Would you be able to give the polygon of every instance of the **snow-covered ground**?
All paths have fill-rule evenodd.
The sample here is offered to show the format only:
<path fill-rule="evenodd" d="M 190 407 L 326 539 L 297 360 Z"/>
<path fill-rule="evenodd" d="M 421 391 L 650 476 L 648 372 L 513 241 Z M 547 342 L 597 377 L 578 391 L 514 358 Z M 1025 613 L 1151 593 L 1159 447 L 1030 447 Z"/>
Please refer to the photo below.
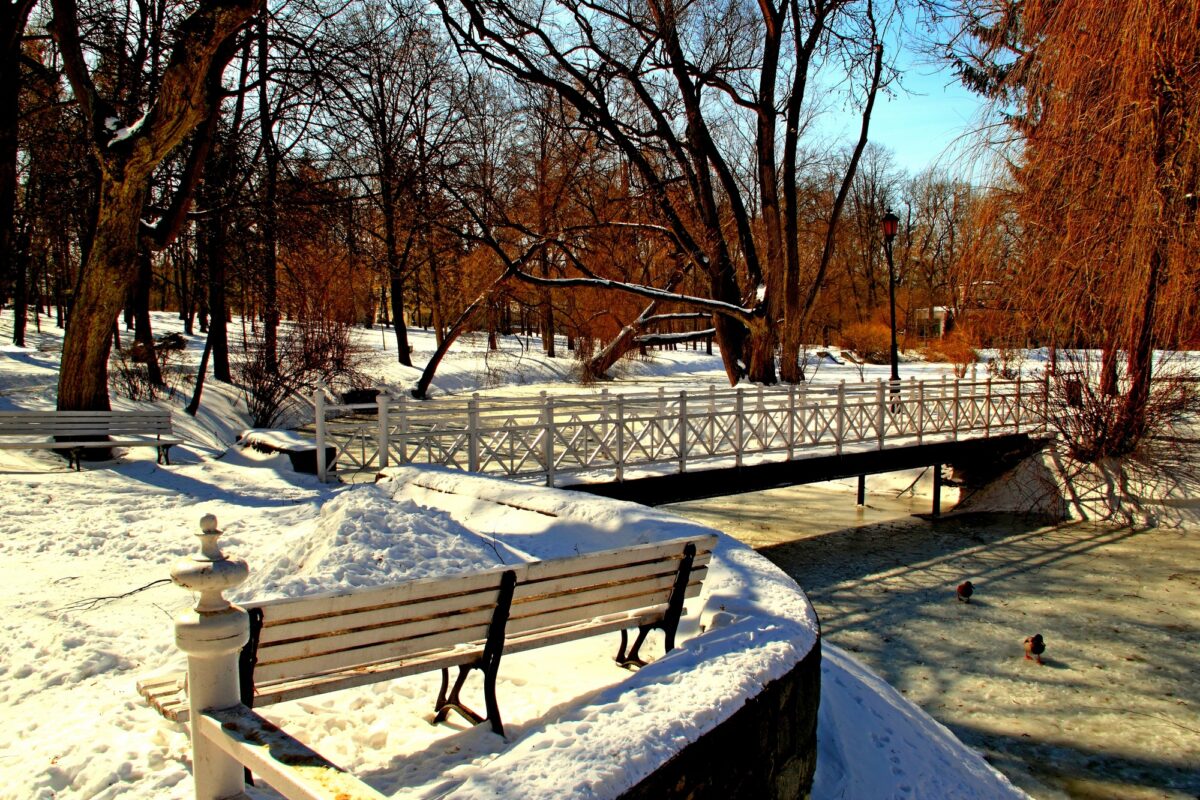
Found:
<path fill-rule="evenodd" d="M 439 472 L 423 473 L 459 492 L 436 500 L 411 485 L 412 469 L 378 485 L 328 486 L 292 472 L 286 459 L 229 446 L 245 422 L 236 392 L 213 383 L 196 420 L 177 412 L 176 426 L 189 443 L 175 449 L 172 467 L 155 466 L 152 449 L 130 450 L 116 463 L 94 464 L 75 474 L 49 452 L 0 452 L 0 558 L 4 568 L 0 594 L 0 796 L 15 798 L 182 798 L 190 795 L 186 737 L 181 727 L 159 719 L 133 691 L 136 678 L 182 663 L 171 637 L 171 616 L 189 599 L 164 579 L 171 563 L 194 552 L 193 532 L 201 513 L 217 514 L 227 551 L 249 559 L 253 574 L 234 599 L 363 585 L 495 564 L 499 552 L 537 559 L 697 530 L 695 523 L 635 506 Z M 507 741 L 482 728 L 427 724 L 438 676 L 426 675 L 273 707 L 266 713 L 330 758 L 398 797 L 614 797 L 738 707 L 762 682 L 781 675 L 806 652 L 814 631 L 807 607 L 789 578 L 745 547 L 723 537 L 710 579 L 676 651 L 635 674 L 613 668 L 608 637 L 505 658 L 499 691 L 509 733 Z M 816 798 L 955 797 L 998 798 L 1023 796 L 980 757 L 846 653 L 825 647 Z M 30 348 L 0 347 L 0 410 L 51 407 L 61 338 L 45 320 L 42 333 L 30 330 Z M 478 389 L 487 379 L 555 390 L 552 381 L 571 376 L 569 360 L 549 361 L 525 348 L 499 357 L 472 352 L 448 358 L 438 384 L 442 391 Z M 722 380 L 718 359 L 680 350 L 625 366 L 627 380 L 706 384 Z M 380 382 L 396 387 L 416 377 L 381 350 L 371 357 Z M 515 513 L 512 504 L 557 502 L 571 523 L 550 526 L 545 515 Z M 734 613 L 733 625 L 699 634 L 698 624 L 717 604 Z M 820 370 L 827 376 L 858 379 L 857 370 L 830 363 Z M 432 349 L 431 336 L 414 335 L 418 364 Z M 159 402 L 177 410 L 188 400 L 186 389 Z M 180 329 L 168 315 L 156 315 L 158 333 Z M 183 365 L 198 361 L 199 337 L 190 342 Z M 11 317 L 0 314 L 0 341 L 9 341 Z M 381 340 L 377 331 L 361 333 L 364 346 Z M 449 500 L 485 495 L 490 502 Z M 945 367 L 920 365 L 932 377 Z"/>

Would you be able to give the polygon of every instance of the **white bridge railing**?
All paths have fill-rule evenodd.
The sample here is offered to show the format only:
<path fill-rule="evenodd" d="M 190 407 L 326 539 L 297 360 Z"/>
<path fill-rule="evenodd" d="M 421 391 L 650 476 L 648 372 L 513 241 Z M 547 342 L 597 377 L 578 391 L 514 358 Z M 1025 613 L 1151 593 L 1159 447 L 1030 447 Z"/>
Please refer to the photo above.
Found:
<path fill-rule="evenodd" d="M 611 394 L 505 399 L 473 397 L 422 401 L 380 395 L 375 404 L 329 405 L 320 390 L 314 396 L 319 475 L 326 480 L 325 447 L 336 447 L 337 473 L 369 472 L 395 464 L 431 464 L 555 485 L 558 476 L 587 474 L 593 478 L 622 480 L 631 468 L 685 472 L 692 467 L 740 466 L 748 460 L 778 460 L 895 445 L 983 437 L 1042 426 L 1046 407 L 1045 385 L 1039 381 L 910 381 L 743 389 L 711 389 L 697 393 Z"/>

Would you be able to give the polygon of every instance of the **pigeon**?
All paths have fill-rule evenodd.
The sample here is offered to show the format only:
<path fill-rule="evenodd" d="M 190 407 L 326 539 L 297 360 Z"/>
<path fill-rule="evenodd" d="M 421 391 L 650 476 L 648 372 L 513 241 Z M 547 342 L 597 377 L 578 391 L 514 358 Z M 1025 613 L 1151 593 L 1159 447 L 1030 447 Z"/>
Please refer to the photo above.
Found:
<path fill-rule="evenodd" d="M 957 599 L 961 602 L 969 603 L 974 591 L 974 586 L 970 580 L 967 580 L 957 586 Z"/>
<path fill-rule="evenodd" d="M 1031 660 L 1035 659 L 1039 665 L 1044 663 L 1041 657 L 1045 650 L 1045 644 L 1041 634 L 1036 634 L 1031 637 L 1027 637 L 1024 641 L 1025 654 L 1025 658 Z"/>

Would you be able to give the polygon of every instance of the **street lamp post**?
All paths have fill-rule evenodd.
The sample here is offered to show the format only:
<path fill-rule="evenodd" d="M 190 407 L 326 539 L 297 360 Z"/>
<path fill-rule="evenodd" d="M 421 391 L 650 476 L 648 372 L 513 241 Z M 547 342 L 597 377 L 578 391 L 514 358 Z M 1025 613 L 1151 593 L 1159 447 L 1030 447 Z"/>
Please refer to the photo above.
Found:
<path fill-rule="evenodd" d="M 897 335 L 895 300 L 895 287 L 896 283 L 893 260 L 892 243 L 898 231 L 899 218 L 889 208 L 881 221 L 885 252 L 889 271 L 889 295 L 891 340 L 890 344 L 891 390 L 893 394 L 898 392 L 899 388 Z"/>

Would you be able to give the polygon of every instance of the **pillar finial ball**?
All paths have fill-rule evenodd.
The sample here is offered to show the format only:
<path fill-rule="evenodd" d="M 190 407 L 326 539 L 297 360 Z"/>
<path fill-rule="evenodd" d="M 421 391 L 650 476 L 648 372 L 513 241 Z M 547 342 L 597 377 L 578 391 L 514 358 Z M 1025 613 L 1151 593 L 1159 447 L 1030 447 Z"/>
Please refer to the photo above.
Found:
<path fill-rule="evenodd" d="M 205 533 L 211 533 L 217 531 L 218 521 L 214 514 L 209 513 L 203 515 L 200 520 L 200 528 Z"/>

